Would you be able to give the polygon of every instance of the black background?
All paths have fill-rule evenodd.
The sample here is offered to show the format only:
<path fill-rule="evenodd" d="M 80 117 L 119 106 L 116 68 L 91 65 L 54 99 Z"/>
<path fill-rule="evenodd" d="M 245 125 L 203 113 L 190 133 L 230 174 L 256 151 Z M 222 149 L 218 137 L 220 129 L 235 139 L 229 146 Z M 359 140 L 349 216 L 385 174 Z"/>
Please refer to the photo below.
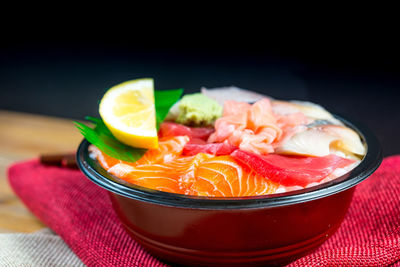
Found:
<path fill-rule="evenodd" d="M 266 32 L 242 34 L 231 32 L 227 35 L 222 28 L 213 32 L 213 36 L 184 32 L 175 35 L 169 30 L 148 34 L 139 34 L 134 31 L 112 31 L 105 34 L 83 30 L 77 34 L 56 34 L 32 32 L 7 36 L 0 44 L 0 109 L 12 110 L 80 119 L 87 115 L 97 116 L 98 102 L 107 88 L 126 80 L 147 77 L 154 77 L 157 89 L 185 88 L 185 92 L 197 91 L 203 86 L 210 88 L 231 85 L 264 93 L 278 99 L 295 99 L 312 101 L 320 104 L 332 112 L 344 115 L 362 122 L 371 128 L 380 139 L 385 155 L 400 153 L 400 107 L 399 96 L 400 82 L 399 55 L 397 43 L 387 35 L 359 37 L 351 34 L 342 38 L 328 34 L 323 37 L 317 34 L 312 38 L 299 34 L 289 38 L 273 37 Z"/>

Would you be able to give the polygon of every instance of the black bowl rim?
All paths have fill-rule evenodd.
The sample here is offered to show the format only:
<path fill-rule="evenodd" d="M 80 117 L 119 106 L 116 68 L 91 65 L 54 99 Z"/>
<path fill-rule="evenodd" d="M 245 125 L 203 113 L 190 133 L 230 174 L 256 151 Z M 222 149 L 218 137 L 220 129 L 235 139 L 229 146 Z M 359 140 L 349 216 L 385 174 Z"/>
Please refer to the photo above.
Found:
<path fill-rule="evenodd" d="M 164 192 L 130 184 L 125 183 L 120 179 L 106 172 L 97 161 L 91 159 L 88 152 L 89 142 L 84 139 L 79 146 L 77 153 L 77 163 L 82 172 L 94 183 L 113 193 L 129 198 L 146 202 L 167 206 L 196 209 L 250 209 L 257 208 L 276 207 L 296 204 L 310 201 L 333 195 L 353 187 L 368 177 L 378 168 L 382 161 L 382 154 L 381 147 L 377 138 L 366 126 L 359 122 L 353 120 L 345 119 L 343 116 L 333 115 L 338 119 L 348 126 L 355 130 L 361 137 L 366 146 L 367 152 L 360 164 L 351 171 L 329 182 L 303 189 L 282 193 L 261 196 L 247 197 L 213 197 L 193 196 Z"/>

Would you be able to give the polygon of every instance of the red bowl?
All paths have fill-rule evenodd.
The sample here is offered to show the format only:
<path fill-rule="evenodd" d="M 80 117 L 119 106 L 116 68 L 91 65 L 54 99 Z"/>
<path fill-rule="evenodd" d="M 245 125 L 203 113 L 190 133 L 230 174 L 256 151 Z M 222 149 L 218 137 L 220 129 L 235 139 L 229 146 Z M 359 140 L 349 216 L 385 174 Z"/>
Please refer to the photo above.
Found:
<path fill-rule="evenodd" d="M 375 136 L 365 126 L 335 116 L 359 133 L 367 148 L 367 152 L 361 163 L 350 172 L 329 182 L 301 190 L 277 194 L 256 197 L 216 198 L 189 196 L 158 191 L 130 184 L 110 174 L 89 156 L 88 149 L 89 144 L 85 139 L 81 144 L 77 153 L 79 167 L 88 178 L 98 185 L 108 190 L 114 208 L 125 230 L 150 253 L 167 262 L 193 266 L 260 265 L 273 264 L 280 265 L 288 263 L 314 250 L 332 235 L 339 227 L 349 207 L 356 185 L 372 174 L 382 161 L 381 148 Z"/>

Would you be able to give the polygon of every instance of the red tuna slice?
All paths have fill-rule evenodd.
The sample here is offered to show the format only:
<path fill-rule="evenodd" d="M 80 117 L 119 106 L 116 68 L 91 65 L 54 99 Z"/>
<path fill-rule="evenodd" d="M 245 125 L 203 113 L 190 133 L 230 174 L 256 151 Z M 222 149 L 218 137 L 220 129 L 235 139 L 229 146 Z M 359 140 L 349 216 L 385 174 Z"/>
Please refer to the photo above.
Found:
<path fill-rule="evenodd" d="M 197 138 L 197 139 L 201 139 L 206 141 L 211 133 L 214 132 L 214 128 L 200 127 L 188 127 L 184 125 L 171 122 L 165 122 L 160 125 L 159 136 L 160 137 L 181 136 L 185 135 L 190 137 L 190 139 Z"/>
<path fill-rule="evenodd" d="M 192 144 L 194 144 L 201 145 L 199 144 L 203 145 L 208 143 L 204 140 L 199 138 L 191 138 L 189 142 L 187 143 Z"/>
<path fill-rule="evenodd" d="M 344 167 L 354 162 L 353 160 L 347 159 L 332 154 L 322 157 L 285 156 L 274 154 L 260 155 L 241 150 L 235 150 L 231 155 L 236 159 L 246 164 L 259 174 L 285 186 L 300 186 L 304 187 L 313 182 L 319 182 L 332 173 L 335 169 Z"/>
<path fill-rule="evenodd" d="M 183 155 L 192 156 L 190 155 L 195 155 L 199 153 L 204 153 L 216 155 L 228 155 L 232 153 L 233 151 L 237 149 L 238 148 L 234 146 L 227 143 L 215 143 L 201 144 L 187 143 L 184 148 L 183 151 Z"/>

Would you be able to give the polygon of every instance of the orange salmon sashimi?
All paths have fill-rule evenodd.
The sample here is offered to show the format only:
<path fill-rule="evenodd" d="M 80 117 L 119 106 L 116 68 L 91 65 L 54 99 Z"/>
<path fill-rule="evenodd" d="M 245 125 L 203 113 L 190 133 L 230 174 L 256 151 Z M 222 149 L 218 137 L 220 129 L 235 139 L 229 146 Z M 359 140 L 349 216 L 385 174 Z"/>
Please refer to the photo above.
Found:
<path fill-rule="evenodd" d="M 159 141 L 159 147 L 156 149 L 151 149 L 146 152 L 143 157 L 134 163 L 136 165 L 148 164 L 157 163 L 162 163 L 171 161 L 182 153 L 184 146 L 189 142 L 190 138 L 187 136 L 176 136 L 172 137 L 161 138 Z"/>
<path fill-rule="evenodd" d="M 183 136 L 166 139 L 160 142 L 159 148 L 150 150 L 139 160 L 133 163 L 125 162 L 118 160 L 108 156 L 92 145 L 91 152 L 108 172 L 130 183 L 148 188 L 167 192 L 190 195 L 224 197 L 253 196 L 274 193 L 279 185 L 263 177 L 258 175 L 246 165 L 237 161 L 230 156 L 218 156 L 202 153 L 192 156 L 184 156 L 180 155 L 185 144 L 189 139 Z"/>
<path fill-rule="evenodd" d="M 224 197 L 256 196 L 270 194 L 274 193 L 279 186 L 279 184 L 271 181 L 257 174 L 248 167 L 238 162 L 233 157 L 229 156 L 219 156 L 208 159 L 200 163 L 195 172 L 195 181 L 191 188 L 194 194 L 201 196 Z"/>
<path fill-rule="evenodd" d="M 179 181 L 179 178 L 185 174 L 187 169 L 194 165 L 193 161 L 196 156 L 180 158 L 184 145 L 189 142 L 189 137 L 185 136 L 173 136 L 175 137 L 160 138 L 158 149 L 149 149 L 140 159 L 135 162 L 127 162 L 116 159 L 107 155 L 94 146 L 90 146 L 90 151 L 93 156 L 97 158 L 102 167 L 112 174 L 128 182 L 149 188 L 168 192 L 179 193 L 185 193 L 186 189 Z"/>
<path fill-rule="evenodd" d="M 165 163 L 155 164 L 139 165 L 134 167 L 130 166 L 126 169 L 124 165 L 115 165 L 113 168 L 109 169 L 109 172 L 123 179 L 128 182 L 145 187 L 171 193 L 184 194 L 190 194 L 190 188 L 194 180 L 195 180 L 194 175 L 196 167 L 204 160 L 213 157 L 212 155 L 201 153 L 194 156 L 176 158 L 175 160 Z"/>
<path fill-rule="evenodd" d="M 156 149 L 149 149 L 140 159 L 135 162 L 127 162 L 120 160 L 114 158 L 104 153 L 94 146 L 90 146 L 89 150 L 93 157 L 97 159 L 102 167 L 107 170 L 119 163 L 131 166 L 135 166 L 145 164 L 162 163 L 170 161 L 181 154 L 185 145 L 189 142 L 189 137 L 185 136 L 176 136 L 172 137 L 162 138 L 159 141 L 159 147 Z"/>
<path fill-rule="evenodd" d="M 272 111 L 270 100 L 266 98 L 264 98 L 251 105 L 247 103 L 232 101 L 225 101 L 224 105 L 223 116 L 215 121 L 215 132 L 210 135 L 208 142 L 222 142 L 226 141 L 230 144 L 244 150 L 260 154 L 274 153 L 273 145 L 271 144 L 280 138 L 282 134 L 282 129 L 278 126 L 277 121 Z"/>
<path fill-rule="evenodd" d="M 117 159 L 114 158 L 104 153 L 95 146 L 94 145 L 90 145 L 92 146 L 89 146 L 89 150 L 91 157 L 96 158 L 97 160 L 103 168 L 107 170 L 119 163 L 123 163 L 130 164 L 129 162 L 125 162 L 121 160 Z"/>
<path fill-rule="evenodd" d="M 130 183 L 148 188 L 167 192 L 183 194 L 188 194 L 191 192 L 190 188 L 195 179 L 194 176 L 196 167 L 203 161 L 213 157 L 212 155 L 201 153 L 194 156 L 182 157 L 176 157 L 174 160 L 162 163 L 154 164 L 146 164 L 133 166 L 122 163 L 117 164 L 107 170 L 112 174 Z"/>
<path fill-rule="evenodd" d="M 134 184 L 148 188 L 167 192 L 178 193 L 183 193 L 184 191 L 179 182 L 179 177 L 181 173 L 176 171 L 171 167 L 164 164 L 154 164 L 148 165 L 130 166 L 122 163 L 114 166 L 108 170 L 112 174 L 130 183 Z"/>
<path fill-rule="evenodd" d="M 190 139 L 186 136 L 176 136 L 174 137 L 162 138 L 159 142 L 159 148 L 148 150 L 142 158 L 135 162 L 126 162 L 111 157 L 104 153 L 94 146 L 90 146 L 90 152 L 108 172 L 130 183 L 149 188 L 174 193 L 187 194 L 191 191 L 189 189 L 194 180 L 194 171 L 200 162 L 213 156 L 208 154 L 202 153 L 192 156 L 180 156 L 185 145 Z"/>
<path fill-rule="evenodd" d="M 226 142 L 242 150 L 258 154 L 267 154 L 275 152 L 276 144 L 284 138 L 289 138 L 288 132 L 295 133 L 291 129 L 298 125 L 305 124 L 309 121 L 305 115 L 300 112 L 291 114 L 279 115 L 274 113 L 272 107 L 271 102 L 268 98 L 264 98 L 251 105 L 243 102 L 229 101 L 225 101 L 224 104 L 223 116 L 216 120 L 215 125 L 215 132 L 211 134 L 208 140 L 209 143 L 217 143 Z"/>

